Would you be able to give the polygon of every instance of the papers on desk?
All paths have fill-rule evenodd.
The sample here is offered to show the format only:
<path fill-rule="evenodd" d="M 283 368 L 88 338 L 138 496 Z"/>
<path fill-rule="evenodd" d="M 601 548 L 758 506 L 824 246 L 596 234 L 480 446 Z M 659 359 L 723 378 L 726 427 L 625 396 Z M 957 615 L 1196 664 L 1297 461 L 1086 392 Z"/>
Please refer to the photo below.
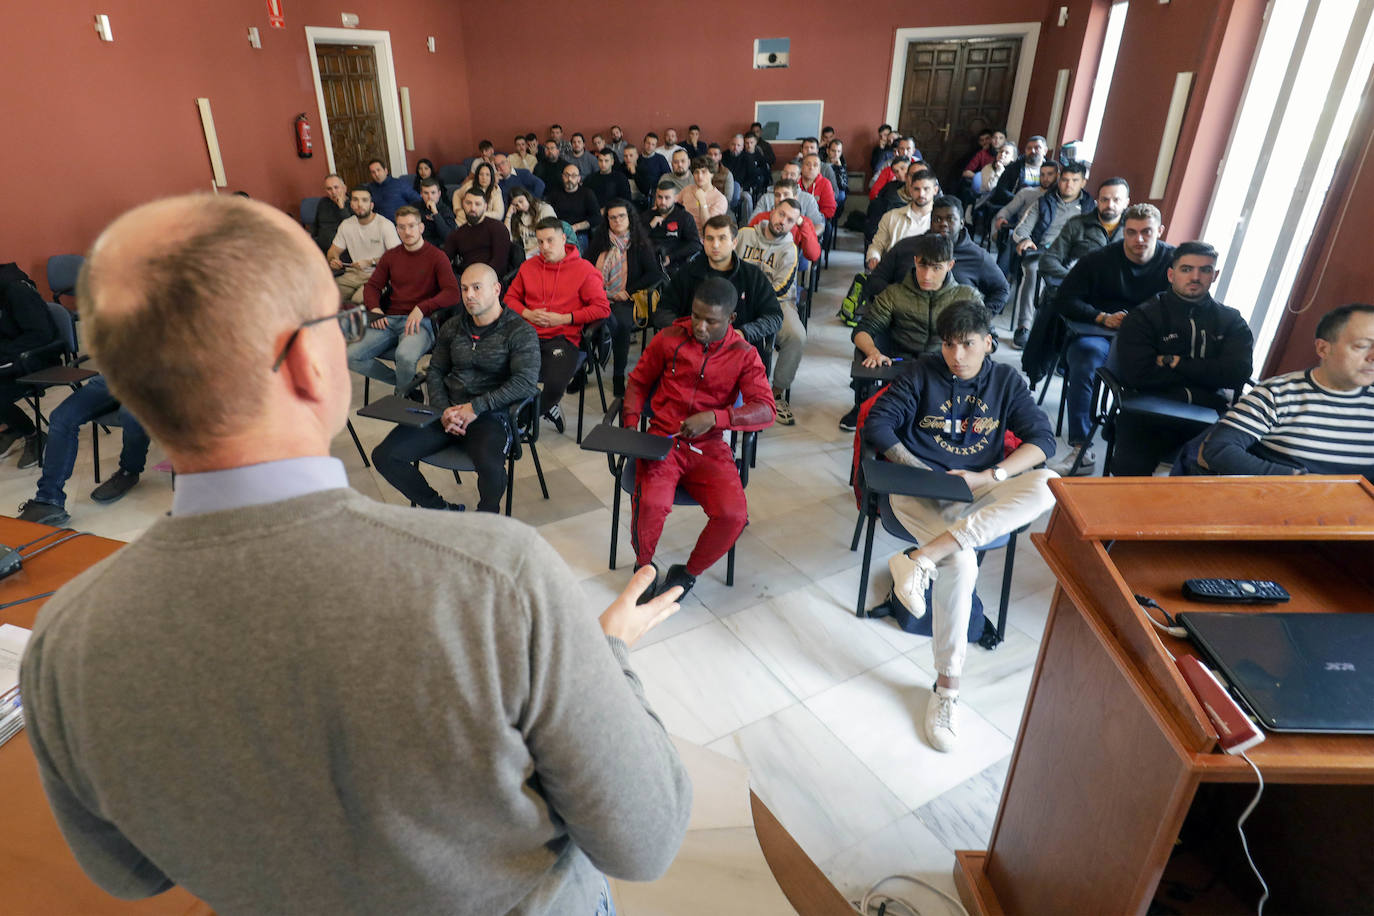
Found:
<path fill-rule="evenodd" d="M 30 630 L 9 624 L 2 624 L 0 628 L 0 746 L 24 726 L 23 713 L 18 687 L 19 667 L 25 647 L 31 634 Z"/>

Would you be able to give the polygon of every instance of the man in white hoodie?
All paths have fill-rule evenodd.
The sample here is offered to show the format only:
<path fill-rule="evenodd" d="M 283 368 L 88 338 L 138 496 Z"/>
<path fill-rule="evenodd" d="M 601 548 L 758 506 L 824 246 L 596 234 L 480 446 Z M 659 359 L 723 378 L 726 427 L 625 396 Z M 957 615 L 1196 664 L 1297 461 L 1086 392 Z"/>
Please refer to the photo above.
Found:
<path fill-rule="evenodd" d="M 797 282 L 798 252 L 793 237 L 793 230 L 803 218 L 800 207 L 794 200 L 780 199 L 765 221 L 741 229 L 736 242 L 736 252 L 740 259 L 758 265 L 772 284 L 782 309 L 783 323 L 777 335 L 776 360 L 772 377 L 772 387 L 777 410 L 777 422 L 783 425 L 793 425 L 795 421 L 789 405 L 783 395 L 791 386 L 799 366 L 806 339 L 806 331 L 798 312 L 798 286 Z"/>

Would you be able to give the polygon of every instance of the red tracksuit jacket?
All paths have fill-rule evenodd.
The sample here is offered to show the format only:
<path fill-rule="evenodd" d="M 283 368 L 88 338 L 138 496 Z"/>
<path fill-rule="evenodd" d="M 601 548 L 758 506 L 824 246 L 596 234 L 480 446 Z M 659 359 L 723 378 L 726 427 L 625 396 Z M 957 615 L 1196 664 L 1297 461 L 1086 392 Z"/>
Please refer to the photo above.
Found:
<path fill-rule="evenodd" d="M 692 337 L 689 317 L 683 317 L 655 336 L 628 378 L 623 409 L 623 423 L 626 428 L 636 428 L 648 398 L 651 410 L 650 431 L 660 435 L 675 435 L 686 417 L 708 409 L 715 413 L 715 426 L 699 439 L 720 438 L 724 430 L 758 431 L 772 425 L 777 415 L 772 390 L 757 350 L 732 326 L 720 341 L 704 346 Z M 744 403 L 737 407 L 733 406 L 740 395 Z"/>

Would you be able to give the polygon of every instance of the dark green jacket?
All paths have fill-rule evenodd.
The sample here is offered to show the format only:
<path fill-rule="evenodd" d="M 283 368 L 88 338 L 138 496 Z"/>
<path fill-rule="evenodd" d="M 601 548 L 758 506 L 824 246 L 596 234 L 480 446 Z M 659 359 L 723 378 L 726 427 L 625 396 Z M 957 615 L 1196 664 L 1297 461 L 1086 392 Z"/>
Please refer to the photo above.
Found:
<path fill-rule="evenodd" d="M 913 267 L 901 283 L 885 288 L 873 301 L 853 333 L 866 332 L 876 340 L 888 340 L 899 353 L 886 355 L 915 355 L 938 352 L 942 343 L 934 330 L 939 314 L 956 303 L 970 301 L 982 304 L 982 297 L 975 288 L 959 284 L 952 271 L 946 275 L 944 286 L 937 290 L 929 291 L 920 288 Z"/>

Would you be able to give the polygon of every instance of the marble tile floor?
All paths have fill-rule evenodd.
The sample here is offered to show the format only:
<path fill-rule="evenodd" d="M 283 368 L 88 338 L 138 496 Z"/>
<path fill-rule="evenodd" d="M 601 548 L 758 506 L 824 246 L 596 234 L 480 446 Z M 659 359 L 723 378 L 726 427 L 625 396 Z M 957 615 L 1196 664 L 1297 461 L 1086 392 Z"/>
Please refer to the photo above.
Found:
<path fill-rule="evenodd" d="M 636 646 L 633 659 L 654 707 L 672 733 L 748 765 L 753 788 L 842 892 L 854 900 L 874 882 L 894 872 L 917 875 L 952 893 L 953 850 L 987 843 L 1053 592 L 1054 578 L 1026 537 L 1018 544 L 1006 642 L 993 652 L 971 646 L 963 681 L 963 737 L 954 754 L 930 750 L 920 727 L 933 677 L 929 638 L 906 635 L 887 620 L 857 619 L 853 613 L 861 556 L 848 550 L 856 513 L 848 482 L 853 437 L 835 424 L 852 402 L 847 384 L 852 345 L 833 313 L 860 263 L 859 237 L 844 231 L 815 300 L 806 352 L 792 397 L 798 424 L 763 432 L 748 492 L 752 520 L 739 542 L 735 587 L 724 586 L 725 561 L 703 575 L 680 612 Z M 556 547 L 580 582 L 589 613 L 604 609 L 632 572 L 627 498 L 622 505 L 617 569 L 607 570 L 613 485 L 603 456 L 579 449 L 570 426 L 566 435 L 543 429 L 538 450 L 553 499 L 542 500 L 528 454 L 517 464 L 514 517 L 534 525 Z M 89 427 L 67 493 L 73 527 L 116 538 L 132 539 L 170 507 L 171 475 L 150 469 L 130 495 L 112 506 L 94 505 Z M 354 487 L 371 498 L 403 505 L 405 500 L 362 461 L 346 432 L 332 444 Z M 698 509 L 678 508 L 668 519 L 657 558 L 662 566 L 684 560 L 705 518 Z M 0 511 L 12 512 L 33 494 L 39 469 L 17 470 L 17 451 L 0 464 Z M 885 560 L 900 544 L 879 530 L 867 605 L 883 601 L 890 587 Z M 424 472 L 446 498 L 476 505 L 475 479 L 428 467 Z M 986 558 L 979 587 L 990 614 L 995 614 L 1004 556 L 999 550 Z M 891 888 L 932 914 L 950 911 L 938 897 L 911 885 Z M 390 430 L 389 424 L 354 416 L 355 429 L 368 451 Z M 116 469 L 120 431 L 102 434 L 102 474 Z M 1060 385 L 1052 384 L 1044 408 L 1053 420 Z M 1004 345 L 994 357 L 1018 365 L 1020 353 Z M 600 420 L 600 404 L 588 397 L 588 425 Z M 50 412 L 64 395 L 53 391 L 42 404 Z M 148 468 L 166 457 L 154 442 Z M 568 397 L 564 414 L 575 418 L 576 396 Z M 361 406 L 361 380 L 355 380 L 355 401 Z"/>

